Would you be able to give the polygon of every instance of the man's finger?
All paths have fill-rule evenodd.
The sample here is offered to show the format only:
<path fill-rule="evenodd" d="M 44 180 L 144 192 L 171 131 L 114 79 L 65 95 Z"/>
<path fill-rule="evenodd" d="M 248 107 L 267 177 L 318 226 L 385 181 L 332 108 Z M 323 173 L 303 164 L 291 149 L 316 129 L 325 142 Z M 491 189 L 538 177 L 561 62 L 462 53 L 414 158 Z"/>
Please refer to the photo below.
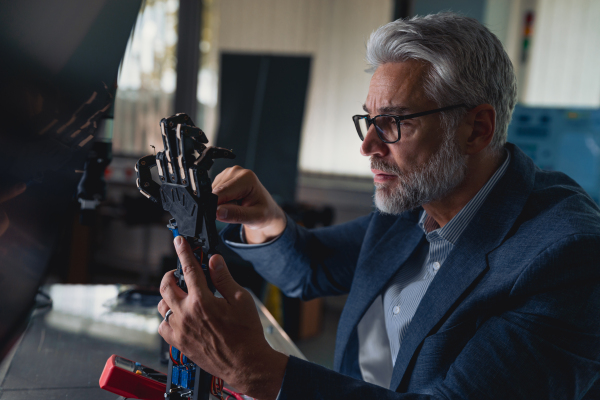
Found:
<path fill-rule="evenodd" d="M 173 329 L 168 322 L 164 321 L 162 321 L 159 326 L 158 329 L 158 333 L 164 338 L 167 343 L 172 344 L 173 342 L 173 338 L 174 334 Z M 173 316 L 172 314 L 171 319 Z"/>
<path fill-rule="evenodd" d="M 212 186 L 213 192 L 217 191 L 228 182 L 236 177 L 243 168 L 237 166 L 230 167 L 226 169 L 220 173 L 213 179 Z"/>
<path fill-rule="evenodd" d="M 177 236 L 174 241 L 175 246 L 182 268 L 187 287 L 188 287 L 188 293 L 192 293 L 200 297 L 205 293 L 210 292 L 203 272 L 189 244 L 182 236 Z"/>
<path fill-rule="evenodd" d="M 163 318 L 164 318 L 166 313 L 170 308 L 163 298 L 162 298 L 157 307 L 158 311 Z"/>
<path fill-rule="evenodd" d="M 236 179 L 234 179 L 221 185 L 216 187 L 213 193 L 218 196 L 218 203 L 219 205 L 235 201 L 241 200 L 247 197 L 252 192 L 252 187 L 248 186 L 246 187 L 242 185 L 236 185 Z"/>
<path fill-rule="evenodd" d="M 229 223 L 239 223 L 251 225 L 258 223 L 264 223 L 265 217 L 264 208 L 260 207 L 252 207 L 240 206 L 233 204 L 222 204 L 217 209 L 217 220 Z"/>
<path fill-rule="evenodd" d="M 209 264 L 210 276 L 215 287 L 230 304 L 236 299 L 236 294 L 244 289 L 234 280 L 229 271 L 222 256 L 220 255 L 213 255 L 210 260 Z"/>
<path fill-rule="evenodd" d="M 168 271 L 164 276 L 161 282 L 160 287 L 160 291 L 164 301 L 169 307 L 174 309 L 178 309 L 180 304 L 186 296 L 186 293 L 182 289 L 178 287 L 176 279 L 174 275 L 174 271 Z"/>

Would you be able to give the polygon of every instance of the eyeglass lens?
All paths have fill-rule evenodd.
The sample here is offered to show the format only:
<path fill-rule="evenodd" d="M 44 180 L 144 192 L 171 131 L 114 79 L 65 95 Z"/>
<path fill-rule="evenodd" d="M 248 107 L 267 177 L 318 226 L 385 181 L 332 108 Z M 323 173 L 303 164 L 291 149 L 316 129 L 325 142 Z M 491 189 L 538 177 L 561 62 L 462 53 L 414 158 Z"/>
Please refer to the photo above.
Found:
<path fill-rule="evenodd" d="M 379 138 L 387 142 L 393 142 L 399 139 L 398 132 L 398 125 L 393 117 L 381 116 L 377 116 L 373 121 L 376 130 Z M 367 134 L 370 124 L 368 124 L 366 118 L 361 118 L 358 120 L 361 133 L 361 138 L 363 141 Z"/>

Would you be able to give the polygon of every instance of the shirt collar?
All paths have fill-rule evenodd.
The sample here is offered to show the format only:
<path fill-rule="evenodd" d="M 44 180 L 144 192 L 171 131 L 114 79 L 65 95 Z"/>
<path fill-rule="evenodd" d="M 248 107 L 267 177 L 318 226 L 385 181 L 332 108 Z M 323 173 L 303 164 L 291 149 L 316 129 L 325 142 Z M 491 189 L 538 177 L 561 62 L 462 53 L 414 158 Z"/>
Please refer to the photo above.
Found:
<path fill-rule="evenodd" d="M 424 211 L 422 214 L 418 224 L 426 235 L 428 241 L 443 239 L 454 245 L 483 203 L 492 189 L 498 181 L 504 174 L 508 166 L 511 157 L 510 152 L 506 151 L 506 157 L 503 163 L 494 174 L 478 192 L 443 228 L 440 228 L 438 223 Z"/>

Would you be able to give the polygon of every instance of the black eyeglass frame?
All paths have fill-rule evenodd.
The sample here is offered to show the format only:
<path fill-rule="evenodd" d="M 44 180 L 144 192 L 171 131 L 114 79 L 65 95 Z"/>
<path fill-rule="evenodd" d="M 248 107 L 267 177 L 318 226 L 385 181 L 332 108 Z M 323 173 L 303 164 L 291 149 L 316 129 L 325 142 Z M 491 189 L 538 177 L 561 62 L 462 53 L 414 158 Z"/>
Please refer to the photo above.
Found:
<path fill-rule="evenodd" d="M 460 104 L 422 112 L 402 116 L 387 114 L 381 114 L 369 119 L 368 115 L 355 115 L 352 117 L 358 134 L 361 141 L 365 141 L 359 124 L 359 119 L 366 119 L 368 129 L 373 123 L 377 127 L 375 120 L 379 117 L 390 117 L 394 118 L 397 126 L 398 138 L 394 141 L 388 141 L 381 137 L 379 130 L 377 128 L 376 130 L 378 136 L 385 144 L 392 144 L 397 142 L 401 139 L 400 126 L 402 121 L 436 113 L 450 110 L 462 107 L 469 107 L 465 104 Z"/>

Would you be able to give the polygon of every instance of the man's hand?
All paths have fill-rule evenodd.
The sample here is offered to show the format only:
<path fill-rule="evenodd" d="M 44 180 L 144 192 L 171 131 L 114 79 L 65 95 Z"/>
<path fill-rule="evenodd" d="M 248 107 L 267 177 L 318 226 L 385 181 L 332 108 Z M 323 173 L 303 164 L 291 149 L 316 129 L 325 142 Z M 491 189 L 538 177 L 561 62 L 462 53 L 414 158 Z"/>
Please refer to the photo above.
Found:
<path fill-rule="evenodd" d="M 218 199 L 217 219 L 222 222 L 243 224 L 247 242 L 253 244 L 263 243 L 277 237 L 285 230 L 287 221 L 284 213 L 251 170 L 244 169 L 238 166 L 234 166 L 225 170 L 215 178 L 212 185 L 214 194 L 218 195 Z"/>
<path fill-rule="evenodd" d="M 2 208 L 1 204 L 13 198 L 18 196 L 26 190 L 26 183 L 20 183 L 5 189 L 0 189 L 0 236 L 2 236 L 7 230 L 9 226 L 9 219 L 6 213 Z"/>
<path fill-rule="evenodd" d="M 187 294 L 177 286 L 173 271 L 167 273 L 163 278 L 160 289 L 163 298 L 157 307 L 163 318 L 169 308 L 174 311 L 167 322 L 161 322 L 158 331 L 161 336 L 207 372 L 223 379 L 237 390 L 250 396 L 263 400 L 276 399 L 282 383 L 288 357 L 272 349 L 266 341 L 255 304 L 250 294 L 234 281 L 220 255 L 212 256 L 209 263 L 210 276 L 216 288 L 224 298 L 217 298 L 210 292 L 203 272 L 187 242 L 180 236 L 175 239 L 175 246 L 181 263 L 188 289 Z"/>

